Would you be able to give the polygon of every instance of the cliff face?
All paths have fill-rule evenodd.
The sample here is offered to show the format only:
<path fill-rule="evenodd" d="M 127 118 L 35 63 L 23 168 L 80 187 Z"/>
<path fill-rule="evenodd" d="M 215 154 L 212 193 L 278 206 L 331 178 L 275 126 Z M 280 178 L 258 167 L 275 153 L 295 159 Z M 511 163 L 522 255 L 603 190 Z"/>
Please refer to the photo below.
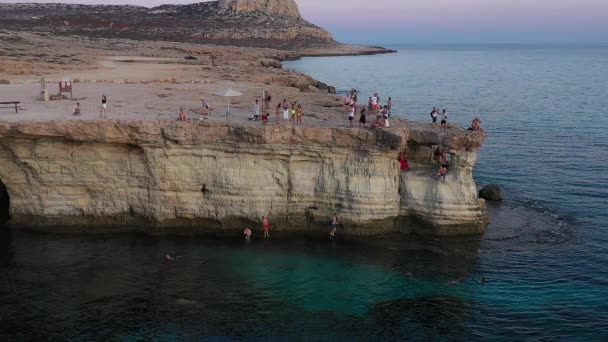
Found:
<path fill-rule="evenodd" d="M 219 0 L 219 6 L 222 8 L 228 9 L 234 12 L 263 12 L 274 15 L 299 18 L 300 16 L 298 6 L 294 0 Z"/>
<path fill-rule="evenodd" d="M 126 224 L 136 222 L 147 222 L 146 227 L 172 227 L 187 226 L 202 230 L 215 228 L 230 229 L 260 221 L 262 216 L 270 215 L 274 230 L 316 230 L 326 225 L 335 211 L 345 223 L 349 234 L 364 234 L 415 230 L 423 234 L 452 235 L 483 232 L 485 228 L 485 212 L 482 200 L 477 198 L 471 171 L 481 139 L 476 133 L 458 130 L 446 135 L 434 132 L 421 134 L 413 129 L 364 130 L 336 128 L 300 128 L 239 126 L 216 123 L 181 124 L 161 121 L 70 121 L 66 122 L 0 122 L 0 177 L 10 197 L 10 211 L 13 223 L 62 224 Z M 445 183 L 431 179 L 436 167 L 429 159 L 437 142 L 450 148 L 452 166 Z M 408 150 L 413 171 L 401 174 L 396 160 L 399 152 Z M 412 225 L 401 220 L 410 217 L 424 221 L 427 225 Z"/>

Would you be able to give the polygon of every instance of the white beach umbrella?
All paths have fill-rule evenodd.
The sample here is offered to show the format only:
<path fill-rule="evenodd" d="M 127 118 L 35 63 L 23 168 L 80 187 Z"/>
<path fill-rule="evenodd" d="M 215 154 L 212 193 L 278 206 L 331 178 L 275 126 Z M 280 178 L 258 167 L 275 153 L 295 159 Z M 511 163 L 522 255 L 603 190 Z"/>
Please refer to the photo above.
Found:
<path fill-rule="evenodd" d="M 234 90 L 230 88 L 227 89 L 227 90 L 219 92 L 214 95 L 216 95 L 229 98 L 228 99 L 228 108 L 226 114 L 226 116 L 230 116 L 230 107 L 231 97 L 238 97 L 243 95 L 242 93 Z"/>

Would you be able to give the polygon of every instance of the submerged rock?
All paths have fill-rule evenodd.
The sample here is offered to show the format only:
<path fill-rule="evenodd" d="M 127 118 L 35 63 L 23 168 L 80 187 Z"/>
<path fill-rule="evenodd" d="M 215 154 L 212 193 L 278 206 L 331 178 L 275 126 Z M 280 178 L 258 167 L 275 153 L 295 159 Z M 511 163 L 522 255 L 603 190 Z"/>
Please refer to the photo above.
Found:
<path fill-rule="evenodd" d="M 487 200 L 494 201 L 502 201 L 504 198 L 504 194 L 500 186 L 495 184 L 491 184 L 483 187 L 479 192 L 479 197 L 480 197 Z"/>

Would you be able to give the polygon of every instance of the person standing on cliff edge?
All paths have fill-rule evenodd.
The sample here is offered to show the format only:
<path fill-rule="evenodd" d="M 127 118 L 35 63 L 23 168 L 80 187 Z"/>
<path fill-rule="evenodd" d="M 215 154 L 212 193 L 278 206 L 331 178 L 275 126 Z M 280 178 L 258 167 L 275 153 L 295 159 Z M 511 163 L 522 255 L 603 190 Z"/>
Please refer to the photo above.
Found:
<path fill-rule="evenodd" d="M 99 118 L 107 118 L 107 98 L 105 94 L 103 94 L 101 100 L 100 114 Z"/>
<path fill-rule="evenodd" d="M 264 232 L 264 238 L 269 238 L 270 223 L 269 222 L 268 217 L 263 217 L 262 223 Z"/>

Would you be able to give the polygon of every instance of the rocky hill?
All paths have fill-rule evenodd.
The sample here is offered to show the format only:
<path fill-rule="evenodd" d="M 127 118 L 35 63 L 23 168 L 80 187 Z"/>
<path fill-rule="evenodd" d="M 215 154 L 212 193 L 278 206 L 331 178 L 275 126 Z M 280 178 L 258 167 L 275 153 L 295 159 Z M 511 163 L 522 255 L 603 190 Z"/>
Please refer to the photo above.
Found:
<path fill-rule="evenodd" d="M 55 35 L 73 35 L 104 38 L 123 38 L 149 40 L 158 40 L 210 44 L 283 48 L 302 48 L 333 47 L 339 45 L 332 37 L 330 33 L 308 22 L 301 17 L 295 0 L 221 0 L 185 5 L 164 5 L 153 8 L 127 5 L 120 6 L 59 4 L 0 4 L 0 29 L 49 33 Z"/>

